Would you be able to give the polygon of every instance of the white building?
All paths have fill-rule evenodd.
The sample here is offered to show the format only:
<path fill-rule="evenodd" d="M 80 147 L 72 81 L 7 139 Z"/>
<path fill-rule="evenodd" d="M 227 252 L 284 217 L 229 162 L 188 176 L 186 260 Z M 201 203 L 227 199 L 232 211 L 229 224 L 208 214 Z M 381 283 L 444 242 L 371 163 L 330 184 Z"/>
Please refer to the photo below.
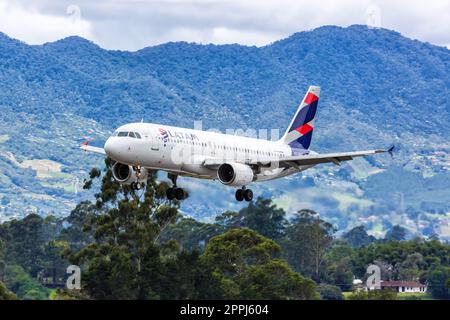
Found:
<path fill-rule="evenodd" d="M 420 282 L 404 281 L 381 281 L 381 289 L 394 289 L 396 292 L 401 293 L 426 293 L 427 291 L 427 286 L 419 283 Z"/>

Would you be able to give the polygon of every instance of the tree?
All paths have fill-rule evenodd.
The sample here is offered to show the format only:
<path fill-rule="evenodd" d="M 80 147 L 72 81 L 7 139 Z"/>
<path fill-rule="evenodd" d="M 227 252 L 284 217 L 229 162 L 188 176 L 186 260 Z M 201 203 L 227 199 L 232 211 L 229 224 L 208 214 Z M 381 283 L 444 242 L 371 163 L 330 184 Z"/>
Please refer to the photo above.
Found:
<path fill-rule="evenodd" d="M 384 239 L 384 240 L 388 242 L 397 241 L 402 241 L 406 239 L 407 231 L 406 229 L 398 225 L 396 225 L 390 229 L 387 233 Z"/>
<path fill-rule="evenodd" d="M 6 241 L 5 252 L 6 250 L 5 259 L 9 264 L 17 264 L 21 266 L 35 278 L 42 268 L 42 257 L 44 253 L 45 238 L 43 233 L 44 219 L 35 214 L 31 214 L 20 220 L 14 220 L 6 223 L 1 226 Z"/>
<path fill-rule="evenodd" d="M 153 288 L 150 284 L 151 280 L 159 277 L 163 267 L 160 257 L 160 250 L 156 243 L 161 232 L 168 224 L 175 220 L 178 214 L 176 207 L 164 201 L 162 195 L 157 192 L 159 187 L 154 179 L 149 179 L 141 201 L 135 192 L 127 186 L 114 185 L 110 169 L 110 163 L 106 161 L 107 166 L 105 175 L 102 182 L 101 193 L 97 195 L 97 208 L 102 209 L 104 213 L 93 217 L 91 222 L 94 233 L 95 243 L 90 244 L 79 251 L 71 255 L 72 262 L 85 266 L 84 278 L 85 288 L 90 296 L 100 299 L 141 299 L 158 297 L 157 288 Z M 87 206 L 88 211 L 91 206 Z"/>
<path fill-rule="evenodd" d="M 237 212 L 228 211 L 217 217 L 216 218 L 216 222 L 228 229 L 235 228 L 240 228 L 242 227 L 251 229 L 256 231 L 260 234 L 274 240 L 279 239 L 283 234 L 286 222 L 285 217 L 285 211 L 274 204 L 271 199 L 258 198 L 255 203 L 252 202 L 246 207 Z"/>
<path fill-rule="evenodd" d="M 6 287 L 1 281 L 0 283 L 0 300 L 16 300 L 17 298 L 17 296 L 6 288 Z"/>
<path fill-rule="evenodd" d="M 408 255 L 405 261 L 396 266 L 398 273 L 398 279 L 405 281 L 419 281 L 422 274 L 421 270 L 425 263 L 422 254 L 418 253 L 414 253 L 409 255 Z"/>
<path fill-rule="evenodd" d="M 338 287 L 343 291 L 351 291 L 353 287 L 353 282 L 354 276 L 351 267 L 351 258 L 347 257 L 340 260 L 334 263 L 330 264 L 327 270 L 330 283 Z"/>
<path fill-rule="evenodd" d="M 163 242 L 173 239 L 179 243 L 183 249 L 188 250 L 198 249 L 199 250 L 203 250 L 209 240 L 213 237 L 224 232 L 224 227 L 217 224 L 203 223 L 191 218 L 181 218 L 176 223 L 169 225 L 167 229 L 162 234 L 159 240 Z"/>
<path fill-rule="evenodd" d="M 246 266 L 257 264 L 263 264 L 271 260 L 279 257 L 281 250 L 280 246 L 270 239 L 266 238 L 254 231 L 246 228 L 232 229 L 223 234 L 212 238 L 209 242 L 204 253 L 204 259 L 211 262 L 224 274 L 232 276 L 239 275 Z"/>
<path fill-rule="evenodd" d="M 101 192 L 96 195 L 97 200 L 93 214 L 88 214 L 94 208 L 87 203 L 73 213 L 84 219 L 88 216 L 89 228 L 84 227 L 85 231 L 92 230 L 94 242 L 71 254 L 70 258 L 72 262 L 83 267 L 84 290 L 88 296 L 98 299 L 154 299 L 158 298 L 173 299 L 205 298 L 214 291 L 210 289 L 213 278 L 208 272 L 208 267 L 201 264 L 198 254 L 181 251 L 177 242 L 162 236 L 178 218 L 178 202 L 165 200 L 165 191 L 169 185 L 157 182 L 151 174 L 142 195 L 138 196 L 137 192 L 124 185 L 120 185 L 113 180 L 111 172 L 111 162 L 107 158 L 105 171 L 102 178 Z M 98 178 L 97 172 L 90 177 Z M 82 213 L 82 209 L 89 212 Z M 204 284 L 198 285 L 202 280 Z"/>
<path fill-rule="evenodd" d="M 440 265 L 449 266 L 450 264 L 449 245 L 436 241 L 425 241 L 414 239 L 414 240 L 395 242 L 377 242 L 365 247 L 356 248 L 352 256 L 352 268 L 356 276 L 363 277 L 366 271 L 367 266 L 377 261 L 383 266 L 382 271 L 383 276 L 391 277 L 398 280 L 401 277 L 414 277 L 414 274 L 407 275 L 411 271 L 418 274 L 420 283 L 425 283 L 426 279 L 426 275 L 428 271 Z M 402 265 L 406 268 L 402 271 Z M 419 253 L 422 257 L 420 259 Z"/>
<path fill-rule="evenodd" d="M 285 261 L 277 259 L 280 254 L 281 247 L 273 241 L 260 235 L 251 229 L 233 229 L 211 239 L 208 244 L 202 257 L 207 264 L 214 267 L 214 275 L 219 280 L 224 299 L 314 299 L 318 297 L 314 282 L 301 276 L 293 271 Z"/>
<path fill-rule="evenodd" d="M 318 290 L 322 299 L 325 300 L 344 300 L 344 298 L 343 294 L 341 290 L 338 286 L 335 286 L 327 284 L 322 284 L 318 286 Z"/>
<path fill-rule="evenodd" d="M 443 266 L 438 266 L 429 271 L 428 278 L 428 289 L 433 297 L 433 298 L 438 299 L 450 299 L 450 289 L 448 285 L 450 280 L 450 268 Z"/>
<path fill-rule="evenodd" d="M 54 284 L 61 284 L 64 280 L 66 273 L 67 266 L 69 265 L 68 261 L 64 257 L 64 253 L 69 250 L 69 243 L 65 242 L 66 241 L 51 240 L 44 245 L 44 251 L 42 259 L 42 269 L 40 276 L 41 280 L 45 283 L 50 282 Z"/>
<path fill-rule="evenodd" d="M 192 251 L 183 251 L 178 254 L 176 258 L 166 261 L 165 266 L 166 277 L 164 277 L 160 297 L 162 299 L 213 299 L 223 299 L 223 296 L 219 280 L 213 276 L 214 265 L 209 264 L 201 258 L 199 251 L 194 250 Z"/>
<path fill-rule="evenodd" d="M 166 184 L 155 182 L 154 175 L 150 176 L 144 192 L 140 197 L 132 190 L 126 186 L 121 186 L 114 182 L 110 170 L 111 164 L 107 158 L 105 171 L 102 177 L 101 192 L 97 194 L 95 207 L 86 203 L 73 212 L 72 216 L 87 221 L 88 227 L 84 226 L 83 231 L 92 232 L 93 242 L 70 254 L 70 261 L 83 267 L 83 288 L 86 296 L 98 299 L 215 299 L 243 297 L 249 298 L 255 287 L 251 285 L 255 275 L 271 270 L 272 275 L 261 285 L 274 290 L 264 291 L 264 298 L 306 299 L 315 297 L 315 283 L 295 273 L 285 262 L 276 260 L 280 253 L 280 247 L 274 242 L 249 229 L 231 230 L 223 235 L 215 235 L 224 229 L 219 225 L 201 224 L 192 219 L 181 219 L 178 224 L 174 224 L 179 218 L 177 201 L 166 201 L 165 196 Z M 247 221 L 253 221 L 254 212 L 265 208 L 280 213 L 270 202 L 260 200 L 246 217 L 252 217 Z M 194 249 L 209 241 L 202 255 Z M 73 220 L 71 233 L 81 229 Z M 273 270 L 276 265 L 280 267 L 277 279 Z M 91 172 L 91 180 L 99 177 L 97 172 Z M 275 221 L 279 221 L 276 214 L 271 214 Z M 86 187 L 92 187 L 93 183 L 88 183 Z"/>
<path fill-rule="evenodd" d="M 316 282 L 320 282 L 321 273 L 324 266 L 324 257 L 326 250 L 332 242 L 335 229 L 331 224 L 321 219 L 317 213 L 311 210 L 301 210 L 293 219 L 291 223 L 286 230 L 286 235 L 282 242 L 285 249 L 285 253 L 288 261 L 296 270 L 307 276 L 311 276 Z"/>
<path fill-rule="evenodd" d="M 293 271 L 286 261 L 280 260 L 272 260 L 261 265 L 253 265 L 246 268 L 239 278 L 240 299 L 249 299 L 292 300 L 305 300 L 318 299 L 319 297 L 316 291 L 316 286 L 314 282 L 305 278 Z"/>
<path fill-rule="evenodd" d="M 326 273 L 326 282 L 334 285 L 338 287 L 343 291 L 349 291 L 352 289 L 354 276 L 352 268 L 353 249 L 350 245 L 345 242 L 341 241 L 335 241 L 325 255 Z"/>
<path fill-rule="evenodd" d="M 342 238 L 346 242 L 353 247 L 360 247 L 365 246 L 375 241 L 375 237 L 371 236 L 368 235 L 366 230 L 364 226 L 362 225 L 352 229 L 343 235 Z"/>
<path fill-rule="evenodd" d="M 83 201 L 76 206 L 71 212 L 69 216 L 64 219 L 64 221 L 68 226 L 62 230 L 58 237 L 58 239 L 69 243 L 72 250 L 77 251 L 86 246 L 94 241 L 94 232 L 92 229 L 94 220 L 99 213 L 99 209 L 95 205 L 88 201 Z"/>
<path fill-rule="evenodd" d="M 5 281 L 5 285 L 21 299 L 32 300 L 46 300 L 49 296 L 50 290 L 41 285 L 38 281 L 31 277 L 21 266 L 13 265 L 9 265 L 6 269 Z"/>

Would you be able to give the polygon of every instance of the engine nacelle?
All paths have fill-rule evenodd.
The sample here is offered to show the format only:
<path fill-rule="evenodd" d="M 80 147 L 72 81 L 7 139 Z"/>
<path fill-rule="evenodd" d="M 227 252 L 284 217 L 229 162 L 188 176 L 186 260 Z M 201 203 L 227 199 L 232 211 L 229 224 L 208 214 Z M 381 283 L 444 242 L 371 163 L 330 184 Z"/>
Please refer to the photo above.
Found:
<path fill-rule="evenodd" d="M 226 163 L 219 166 L 217 173 L 219 181 L 223 184 L 231 186 L 244 186 L 254 181 L 255 179 L 255 175 L 253 171 L 250 166 L 244 164 L 234 163 Z"/>
<path fill-rule="evenodd" d="M 117 162 L 113 165 L 112 169 L 112 173 L 115 180 L 121 184 L 125 184 L 128 185 L 134 182 L 147 182 L 148 172 L 145 168 L 141 168 L 140 171 L 139 180 L 138 178 L 132 166 L 131 166 Z"/>

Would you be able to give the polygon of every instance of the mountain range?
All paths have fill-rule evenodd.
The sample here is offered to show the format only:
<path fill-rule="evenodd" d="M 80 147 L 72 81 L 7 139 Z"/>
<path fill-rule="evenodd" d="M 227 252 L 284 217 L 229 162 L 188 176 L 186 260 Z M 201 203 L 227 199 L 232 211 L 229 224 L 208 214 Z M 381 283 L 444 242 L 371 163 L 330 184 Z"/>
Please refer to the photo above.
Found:
<path fill-rule="evenodd" d="M 410 236 L 437 234 L 450 241 L 450 109 L 449 96 L 450 74 L 450 53 L 448 49 L 406 38 L 397 32 L 355 25 L 347 28 L 328 26 L 297 34 L 263 47 L 251 47 L 239 45 L 206 45 L 178 42 L 149 47 L 135 52 L 106 50 L 78 36 L 40 45 L 29 45 L 0 33 L 0 221 L 32 213 L 66 215 L 80 200 L 93 198 L 92 193 L 81 190 L 83 180 L 92 166 L 102 166 L 102 158 L 79 152 L 78 145 L 87 139 L 100 146 L 116 127 L 127 122 L 144 121 L 193 128 L 195 121 L 201 121 L 202 129 L 241 130 L 238 134 L 259 133 L 259 137 L 275 138 L 277 130 L 282 134 L 309 85 L 320 85 L 322 90 L 312 148 L 319 152 L 347 151 L 387 147 L 393 143 L 398 147 L 393 159 L 383 156 L 357 160 L 340 166 L 324 165 L 286 179 L 254 186 L 255 195 L 271 197 L 290 214 L 304 208 L 314 209 L 343 231 L 363 223 L 374 236 L 381 236 L 394 224 L 400 224 L 410 230 Z M 226 210 L 239 210 L 242 205 L 234 202 L 234 191 L 217 183 L 181 178 L 179 184 L 190 190 L 191 198 L 180 207 L 184 214 L 208 221 Z"/>

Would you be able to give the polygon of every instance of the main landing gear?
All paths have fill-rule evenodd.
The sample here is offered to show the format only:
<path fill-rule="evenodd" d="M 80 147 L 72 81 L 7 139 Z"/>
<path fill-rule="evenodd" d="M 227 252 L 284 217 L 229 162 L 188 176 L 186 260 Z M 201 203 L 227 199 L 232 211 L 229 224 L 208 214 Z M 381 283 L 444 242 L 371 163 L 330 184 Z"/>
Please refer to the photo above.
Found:
<path fill-rule="evenodd" d="M 253 200 L 253 191 L 250 189 L 246 189 L 245 187 L 241 187 L 243 188 L 237 190 L 235 196 L 237 201 L 241 202 L 245 200 L 245 201 L 249 202 Z"/>
<path fill-rule="evenodd" d="M 173 185 L 173 187 L 168 188 L 166 191 L 166 196 L 168 200 L 173 200 L 175 199 L 179 201 L 184 199 L 186 198 L 186 194 L 184 190 L 183 189 L 176 186 L 177 177 L 179 176 L 172 174 L 168 174 L 168 178 L 172 181 Z"/>

